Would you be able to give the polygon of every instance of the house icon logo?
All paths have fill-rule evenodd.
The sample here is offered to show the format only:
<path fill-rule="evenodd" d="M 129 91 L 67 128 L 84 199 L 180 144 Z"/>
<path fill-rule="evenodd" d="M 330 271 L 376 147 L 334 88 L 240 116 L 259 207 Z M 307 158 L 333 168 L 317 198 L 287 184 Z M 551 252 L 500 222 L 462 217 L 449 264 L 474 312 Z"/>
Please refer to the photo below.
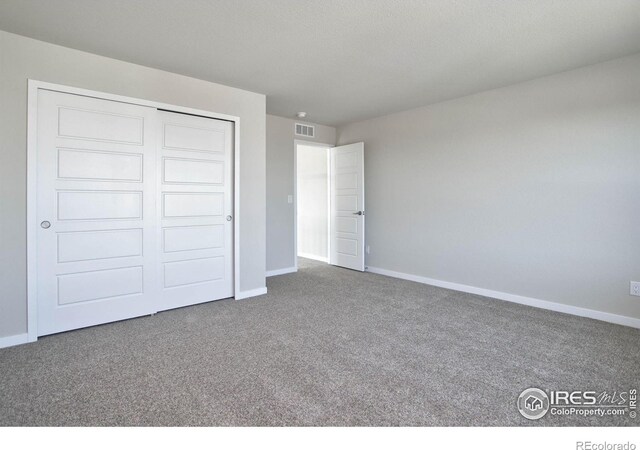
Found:
<path fill-rule="evenodd" d="M 538 398 L 532 395 L 530 395 L 525 401 L 525 406 L 529 409 L 533 411 L 537 411 L 543 407 L 543 405 L 542 401 Z"/>
<path fill-rule="evenodd" d="M 520 414 L 524 417 L 531 420 L 536 420 L 545 416 L 549 409 L 549 404 L 550 404 L 548 396 L 545 392 L 537 388 L 528 388 L 523 391 L 518 398 L 517 405 Z"/>

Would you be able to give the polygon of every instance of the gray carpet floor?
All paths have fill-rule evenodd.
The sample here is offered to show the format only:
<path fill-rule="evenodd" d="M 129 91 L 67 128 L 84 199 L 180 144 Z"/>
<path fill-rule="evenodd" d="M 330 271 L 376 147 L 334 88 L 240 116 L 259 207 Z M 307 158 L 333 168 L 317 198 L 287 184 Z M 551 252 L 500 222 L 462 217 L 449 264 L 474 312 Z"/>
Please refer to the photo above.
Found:
<path fill-rule="evenodd" d="M 226 300 L 160 313 L 156 315 L 41 338 L 37 343 L 0 350 L 0 425 L 205 425 L 338 425 L 491 425 L 639 425 L 638 419 L 620 418 L 547 417 L 534 422 L 519 416 L 515 401 L 524 388 L 623 390 L 640 387 L 640 330 L 595 321 L 371 274 L 360 273 L 303 260 L 298 273 L 268 278 L 268 295 L 241 301 Z"/>

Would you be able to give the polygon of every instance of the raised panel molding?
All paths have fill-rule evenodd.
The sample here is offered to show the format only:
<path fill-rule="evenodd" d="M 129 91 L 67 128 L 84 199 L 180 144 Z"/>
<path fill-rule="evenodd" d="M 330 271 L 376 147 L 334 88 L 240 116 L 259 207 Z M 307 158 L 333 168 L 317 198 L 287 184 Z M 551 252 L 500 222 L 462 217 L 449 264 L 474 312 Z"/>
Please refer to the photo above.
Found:
<path fill-rule="evenodd" d="M 342 212 L 353 212 L 357 210 L 357 195 L 336 195 L 336 210 Z"/>
<path fill-rule="evenodd" d="M 205 225 L 201 226 L 168 227 L 163 229 L 163 251 L 167 253 L 185 251 L 211 249 L 216 248 L 222 248 L 224 245 L 224 225 Z"/>
<path fill-rule="evenodd" d="M 199 160 L 194 159 L 172 158 L 163 158 L 163 183 L 190 184 L 209 184 L 220 185 L 224 184 L 224 163 L 219 161 Z"/>
<path fill-rule="evenodd" d="M 85 261 L 125 257 L 142 256 L 143 240 L 143 229 L 128 229 L 126 230 L 104 230 L 69 232 L 57 233 L 57 254 L 59 263 Z"/>
<path fill-rule="evenodd" d="M 358 241 L 353 239 L 337 238 L 336 241 L 337 248 L 336 249 L 337 253 L 343 254 L 351 256 L 358 256 L 357 248 L 358 250 Z"/>
<path fill-rule="evenodd" d="M 168 288 L 193 284 L 222 279 L 224 278 L 224 265 L 225 259 L 222 255 L 218 257 L 204 258 L 164 263 L 164 287 Z"/>
<path fill-rule="evenodd" d="M 356 166 L 357 156 L 354 152 L 350 152 L 348 153 L 340 153 L 336 154 L 335 159 L 335 165 L 336 169 L 352 168 L 352 167 Z"/>
<path fill-rule="evenodd" d="M 143 293 L 143 269 L 141 266 L 114 269 L 100 270 L 70 274 L 58 275 L 58 303 L 60 306 L 82 302 L 105 299 L 127 295 L 138 294 Z"/>
<path fill-rule="evenodd" d="M 57 208 L 58 220 L 62 221 L 71 220 L 108 220 L 131 219 L 138 219 L 142 218 L 142 192 L 136 191 L 132 192 L 128 191 L 58 191 L 57 196 Z"/>
<path fill-rule="evenodd" d="M 61 148 L 58 152 L 58 179 L 65 179 L 110 181 L 121 181 L 142 182 L 143 156 L 139 154 Z"/>
<path fill-rule="evenodd" d="M 357 234 L 357 229 L 358 224 L 356 218 L 336 217 L 335 220 L 336 227 L 335 231 L 341 233 L 350 233 Z"/>
<path fill-rule="evenodd" d="M 164 129 L 164 148 L 170 149 L 185 150 L 208 152 L 224 152 L 225 144 L 225 136 L 222 132 L 211 129 L 194 127 L 176 124 L 165 124 Z"/>
<path fill-rule="evenodd" d="M 60 137 L 129 144 L 143 145 L 144 118 L 104 112 L 100 112 L 78 109 L 67 107 L 58 107 L 58 136 Z"/>
<path fill-rule="evenodd" d="M 358 185 L 358 178 L 356 173 L 337 173 L 336 176 L 336 189 L 357 189 Z"/>
<path fill-rule="evenodd" d="M 221 193 L 163 193 L 163 212 L 165 217 L 191 217 L 214 216 L 221 216 L 224 212 L 224 195 Z"/>

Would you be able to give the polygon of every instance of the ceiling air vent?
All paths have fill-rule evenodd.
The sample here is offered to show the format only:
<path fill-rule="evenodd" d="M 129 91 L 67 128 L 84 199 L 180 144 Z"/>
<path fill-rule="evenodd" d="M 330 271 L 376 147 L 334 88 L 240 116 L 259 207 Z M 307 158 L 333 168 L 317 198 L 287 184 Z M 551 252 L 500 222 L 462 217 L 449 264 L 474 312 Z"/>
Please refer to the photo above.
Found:
<path fill-rule="evenodd" d="M 295 126 L 295 135 L 309 137 L 314 137 L 314 126 L 307 125 L 296 123 Z"/>

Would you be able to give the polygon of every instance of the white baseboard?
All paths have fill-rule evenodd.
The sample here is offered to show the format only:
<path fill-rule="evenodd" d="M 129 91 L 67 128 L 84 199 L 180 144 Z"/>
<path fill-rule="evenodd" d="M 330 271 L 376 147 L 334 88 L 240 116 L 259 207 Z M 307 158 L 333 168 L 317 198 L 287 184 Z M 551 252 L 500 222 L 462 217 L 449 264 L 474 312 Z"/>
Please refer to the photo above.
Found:
<path fill-rule="evenodd" d="M 238 300 L 254 297 L 267 294 L 267 287 L 262 287 L 264 288 L 259 288 L 251 290 L 245 291 L 240 292 L 235 295 L 235 299 Z"/>
<path fill-rule="evenodd" d="M 584 317 L 640 329 L 640 319 L 631 317 L 613 314 L 554 302 L 476 287 L 414 275 L 369 266 L 367 270 L 372 273 L 378 274 L 425 284 L 502 300 L 563 313 Z"/>
<path fill-rule="evenodd" d="M 297 272 L 297 267 L 290 267 L 288 268 L 287 268 L 272 270 L 266 272 L 266 277 L 270 277 L 280 275 Z"/>
<path fill-rule="evenodd" d="M 0 348 L 10 347 L 30 342 L 29 335 L 26 333 L 22 334 L 4 337 L 0 337 Z"/>
<path fill-rule="evenodd" d="M 323 257 L 307 253 L 303 253 L 299 252 L 297 257 L 307 258 L 305 259 L 310 259 L 326 263 L 328 263 L 328 259 L 327 257 Z"/>

